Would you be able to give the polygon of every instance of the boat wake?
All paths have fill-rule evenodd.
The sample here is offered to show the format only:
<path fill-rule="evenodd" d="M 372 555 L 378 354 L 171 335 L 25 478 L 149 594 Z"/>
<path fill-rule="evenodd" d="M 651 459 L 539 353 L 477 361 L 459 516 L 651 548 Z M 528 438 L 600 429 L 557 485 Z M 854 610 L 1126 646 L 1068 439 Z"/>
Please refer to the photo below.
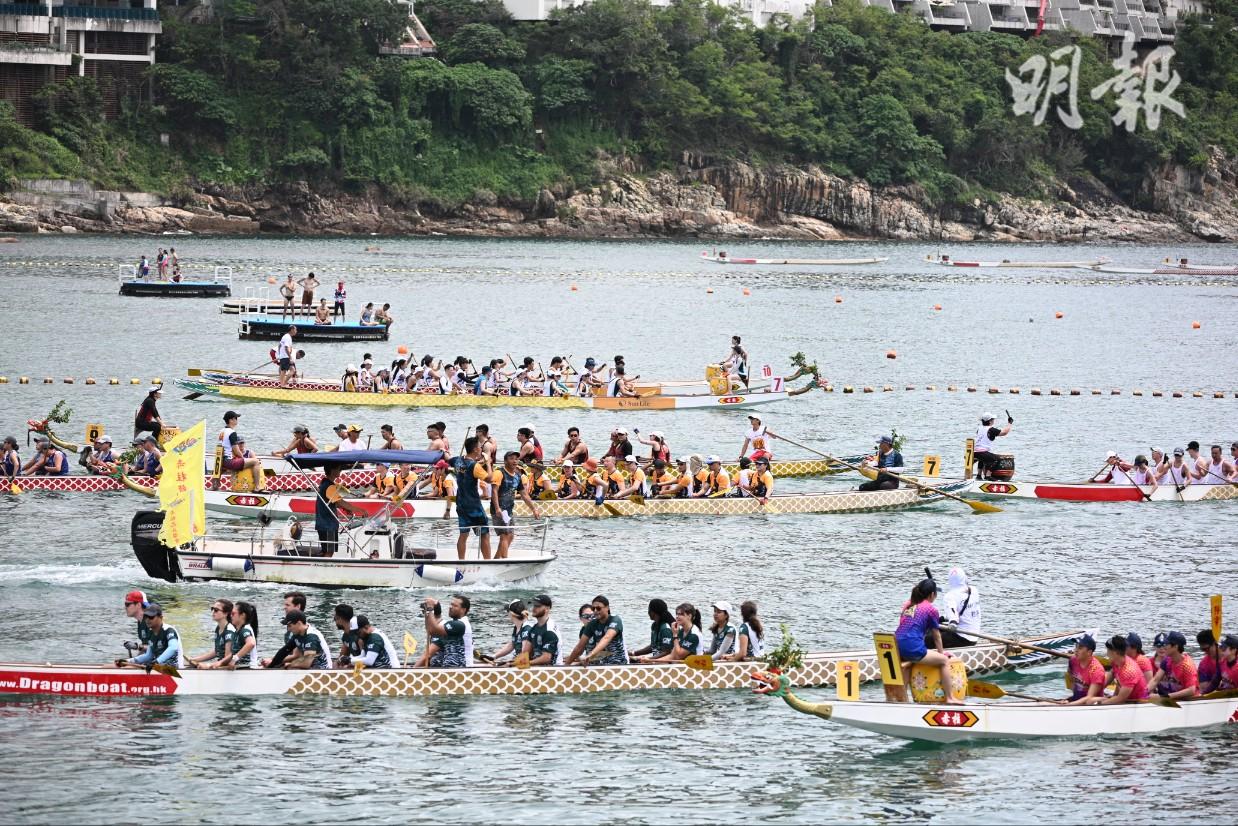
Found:
<path fill-rule="evenodd" d="M 139 566 L 127 565 L 71 565 L 0 568 L 0 583 L 20 585 L 29 584 L 71 585 L 118 582 L 124 583 L 147 578 Z"/>

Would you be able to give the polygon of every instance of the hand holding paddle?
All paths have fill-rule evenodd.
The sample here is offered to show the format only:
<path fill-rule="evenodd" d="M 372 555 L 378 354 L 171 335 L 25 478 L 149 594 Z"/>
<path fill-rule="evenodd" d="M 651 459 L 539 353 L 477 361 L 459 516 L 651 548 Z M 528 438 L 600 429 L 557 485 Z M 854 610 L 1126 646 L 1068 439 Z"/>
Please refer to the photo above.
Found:
<path fill-rule="evenodd" d="M 883 470 L 887 475 L 920 489 L 925 490 L 968 505 L 976 513 L 994 513 L 1001 512 L 1001 508 L 987 503 L 963 498 L 954 494 L 922 483 L 912 478 L 891 473 L 887 470 Z M 809 447 L 785 436 L 780 436 L 782 440 L 841 465 L 862 473 L 864 471 L 858 466 Z"/>

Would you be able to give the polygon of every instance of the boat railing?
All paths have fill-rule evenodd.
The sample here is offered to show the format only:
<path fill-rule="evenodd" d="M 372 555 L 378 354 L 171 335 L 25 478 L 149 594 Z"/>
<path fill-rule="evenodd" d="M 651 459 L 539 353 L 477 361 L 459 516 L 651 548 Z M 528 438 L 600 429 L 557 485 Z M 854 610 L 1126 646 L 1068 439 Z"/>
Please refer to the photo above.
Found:
<path fill-rule="evenodd" d="M 448 520 L 411 520 L 402 524 L 400 530 L 405 539 L 405 548 L 426 548 L 435 551 L 437 557 L 454 559 L 457 538 L 460 534 L 455 518 Z M 534 551 L 539 555 L 545 555 L 549 520 L 516 519 L 510 528 L 514 534 L 511 550 Z M 492 540 L 492 548 L 496 546 L 498 538 L 502 535 L 498 529 L 507 527 L 491 524 L 488 529 Z M 477 556 L 477 540 L 470 534 L 469 547 L 469 559 Z"/>
<path fill-rule="evenodd" d="M 118 264 L 118 284 L 121 285 L 129 281 L 135 281 L 139 280 L 138 270 L 138 266 L 133 264 Z"/>

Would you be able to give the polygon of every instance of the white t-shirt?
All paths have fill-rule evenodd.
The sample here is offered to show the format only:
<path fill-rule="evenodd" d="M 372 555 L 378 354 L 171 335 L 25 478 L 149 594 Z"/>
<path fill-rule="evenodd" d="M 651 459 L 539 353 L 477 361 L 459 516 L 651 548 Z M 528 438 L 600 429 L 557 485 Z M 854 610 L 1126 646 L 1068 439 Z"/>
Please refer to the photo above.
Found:
<path fill-rule="evenodd" d="M 946 610 L 945 614 L 947 619 L 955 621 L 960 632 L 979 631 L 981 619 L 980 600 L 978 589 L 969 585 L 945 592 L 944 599 Z"/>
<path fill-rule="evenodd" d="M 293 355 L 293 340 L 290 333 L 285 333 L 281 338 L 278 345 L 277 354 L 278 359 L 288 358 L 291 359 Z"/>
<path fill-rule="evenodd" d="M 346 438 L 340 442 L 337 448 L 338 451 L 355 451 L 364 449 L 364 444 L 358 440 L 354 442 Z"/>

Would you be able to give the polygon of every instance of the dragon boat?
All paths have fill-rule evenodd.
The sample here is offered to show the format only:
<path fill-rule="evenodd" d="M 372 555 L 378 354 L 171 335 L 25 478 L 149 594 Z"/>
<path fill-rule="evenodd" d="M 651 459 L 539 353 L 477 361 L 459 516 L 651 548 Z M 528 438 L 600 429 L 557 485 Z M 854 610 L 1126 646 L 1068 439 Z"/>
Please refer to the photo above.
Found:
<path fill-rule="evenodd" d="M 755 258 L 735 257 L 724 254 L 711 254 L 703 251 L 700 258 L 704 261 L 722 264 L 759 265 L 837 266 L 848 266 L 877 264 L 888 261 L 888 257 L 873 257 L 829 259 L 794 258 Z"/>
<path fill-rule="evenodd" d="M 1161 485 L 1154 490 L 1149 486 L 1122 485 L 1102 483 L 1059 483 L 1028 481 L 1004 481 L 972 480 L 966 488 L 967 493 L 996 498 L 1018 498 L 1081 502 L 1170 502 L 1187 503 L 1231 500 L 1238 499 L 1238 484 L 1229 481 L 1216 484 L 1191 484 L 1179 490 L 1174 485 Z"/>
<path fill-rule="evenodd" d="M 355 671 L 351 669 L 304 671 L 251 669 L 202 671 L 182 669 L 176 675 L 91 665 L 57 665 L 26 663 L 0 663 L 0 693 L 68 696 L 259 695 L 410 696 L 577 694 L 615 691 L 737 689 L 749 687 L 753 662 L 711 662 L 707 668 L 692 668 L 682 663 L 650 665 L 449 668 L 445 669 L 403 668 Z M 833 685 L 838 661 L 856 661 L 864 681 L 880 678 L 873 650 L 805 653 L 802 666 L 788 670 L 784 676 L 791 687 L 819 687 Z M 981 645 L 953 651 L 974 675 L 1042 665 L 1049 656 L 1021 649 L 1014 652 L 1001 645 Z M 1066 650 L 1072 647 L 1082 631 L 1036 638 L 1038 645 Z"/>
<path fill-rule="evenodd" d="M 957 705 L 860 701 L 807 702 L 790 691 L 794 683 L 781 673 L 759 672 L 752 674 L 758 693 L 781 698 L 797 711 L 856 728 L 905 739 L 947 743 L 1002 739 L 1039 739 L 1051 737 L 1093 737 L 1105 735 L 1137 735 L 1238 723 L 1238 691 L 1221 691 L 1195 699 L 1178 701 L 1177 707 L 1151 702 L 1098 706 L 1066 706 L 1051 702 L 968 703 Z"/>
<path fill-rule="evenodd" d="M 941 266 L 965 268 L 1008 268 L 1031 269 L 1057 269 L 1090 268 L 1104 265 L 1109 259 L 1103 258 L 1092 260 L 1079 260 L 1013 261 L 1008 259 L 996 260 L 959 260 L 947 254 L 926 256 L 926 261 Z"/>

